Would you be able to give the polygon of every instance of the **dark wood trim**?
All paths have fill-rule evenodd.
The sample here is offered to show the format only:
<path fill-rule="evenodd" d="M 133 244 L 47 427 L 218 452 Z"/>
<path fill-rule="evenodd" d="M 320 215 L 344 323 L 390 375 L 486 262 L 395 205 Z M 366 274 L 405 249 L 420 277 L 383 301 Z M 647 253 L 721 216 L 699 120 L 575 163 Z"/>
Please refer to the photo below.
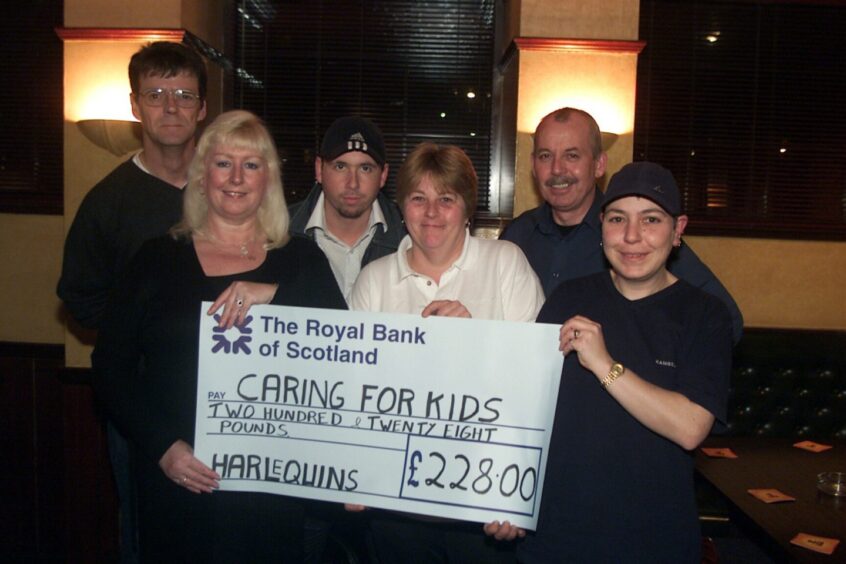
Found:
<path fill-rule="evenodd" d="M 59 371 L 56 376 L 59 381 L 66 385 L 92 385 L 92 368 L 70 367 L 65 367 Z"/>
<path fill-rule="evenodd" d="M 186 30 L 182 29 L 153 29 L 131 28 L 76 28 L 56 27 L 55 32 L 63 42 L 84 41 L 104 41 L 115 42 L 166 41 L 181 42 L 185 36 Z"/>
<path fill-rule="evenodd" d="M 24 190 L 20 189 L 0 189 L 0 213 L 51 215 L 63 215 L 64 211 L 62 192 L 43 189 Z"/>
<path fill-rule="evenodd" d="M 93 382 L 91 368 L 69 367 L 64 366 L 65 350 L 65 345 L 18 342 L 0 341 L 0 358 L 11 359 L 34 359 L 52 361 L 60 361 L 62 365 L 54 375 L 63 385 L 89 385 Z"/>
<path fill-rule="evenodd" d="M 744 334 L 748 334 L 771 337 L 779 337 L 783 338 L 794 337 L 826 339 L 834 339 L 846 341 L 846 331 L 834 329 L 793 328 L 746 327 L 744 327 Z"/>
<path fill-rule="evenodd" d="M 513 41 L 519 51 L 546 51 L 569 52 L 629 53 L 634 54 L 640 53 L 646 45 L 645 41 L 614 40 L 598 39 L 573 39 L 530 37 L 517 37 Z"/>
<path fill-rule="evenodd" d="M 646 45 L 646 41 L 610 40 L 572 39 L 532 37 L 515 37 L 504 53 L 497 64 L 498 71 L 503 72 L 520 51 L 532 51 L 584 53 L 624 53 L 639 54 Z"/>
<path fill-rule="evenodd" d="M 841 7 L 843 4 L 843 0 L 733 0 L 734 3 L 741 3 L 759 5 L 777 4 L 792 5 L 815 5 L 834 6 Z"/>
<path fill-rule="evenodd" d="M 0 475 L 0 497 L 3 501 L 4 515 L 0 515 L 0 541 L 3 547 L 1 561 L 40 562 L 117 562 L 118 530 L 117 501 L 111 474 L 103 422 L 91 386 L 82 381 L 68 382 L 61 377 L 64 367 L 64 345 L 0 341 L 0 425 L 4 434 L 3 446 L 4 462 Z"/>
<path fill-rule="evenodd" d="M 7 358 L 26 358 L 49 359 L 64 359 L 64 345 L 60 344 L 51 344 L 20 342 L 0 341 L 0 357 Z"/>

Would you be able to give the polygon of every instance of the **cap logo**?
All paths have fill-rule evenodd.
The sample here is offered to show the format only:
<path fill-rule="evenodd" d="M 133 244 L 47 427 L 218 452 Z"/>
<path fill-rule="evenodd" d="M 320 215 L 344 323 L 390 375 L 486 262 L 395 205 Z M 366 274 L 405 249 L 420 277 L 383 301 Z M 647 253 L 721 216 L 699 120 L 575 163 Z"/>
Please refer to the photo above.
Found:
<path fill-rule="evenodd" d="M 347 147 L 348 151 L 353 151 L 353 150 L 365 152 L 368 150 L 367 144 L 362 134 L 359 132 L 351 135 L 347 142 Z"/>
<path fill-rule="evenodd" d="M 653 187 L 652 190 L 659 193 L 664 193 L 664 191 L 661 185 L 657 185 Z"/>

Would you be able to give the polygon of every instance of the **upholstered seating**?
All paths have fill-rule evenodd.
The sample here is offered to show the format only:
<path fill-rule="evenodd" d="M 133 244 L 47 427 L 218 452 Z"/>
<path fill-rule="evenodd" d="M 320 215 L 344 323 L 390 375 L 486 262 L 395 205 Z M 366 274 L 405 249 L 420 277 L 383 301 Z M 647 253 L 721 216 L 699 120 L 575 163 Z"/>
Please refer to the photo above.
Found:
<path fill-rule="evenodd" d="M 825 439 L 833 437 L 846 438 L 846 332 L 794 330 L 746 329 L 743 338 L 734 350 L 733 371 L 729 401 L 728 434 L 736 436 L 770 436 Z"/>
<path fill-rule="evenodd" d="M 733 371 L 729 397 L 728 428 L 725 434 L 736 436 L 761 436 L 821 440 L 835 438 L 846 439 L 846 331 L 830 331 L 755 329 L 745 328 L 743 339 L 735 348 L 733 356 Z M 729 520 L 729 512 L 724 500 L 712 487 L 697 476 L 697 496 L 703 533 L 710 537 L 731 537 L 737 534 Z"/>

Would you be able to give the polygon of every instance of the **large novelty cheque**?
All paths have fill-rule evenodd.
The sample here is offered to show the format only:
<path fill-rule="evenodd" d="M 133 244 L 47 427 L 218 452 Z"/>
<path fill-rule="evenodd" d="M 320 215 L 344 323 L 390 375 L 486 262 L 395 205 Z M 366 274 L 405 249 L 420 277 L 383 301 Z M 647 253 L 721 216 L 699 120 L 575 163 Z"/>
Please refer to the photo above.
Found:
<path fill-rule="evenodd" d="M 524 528 L 535 529 L 562 365 L 556 325 L 253 305 L 246 325 L 221 331 L 212 317 L 203 314 L 211 304 L 203 303 L 201 310 L 195 455 L 221 475 L 221 490 L 266 492 L 482 522 L 505 519 Z"/>

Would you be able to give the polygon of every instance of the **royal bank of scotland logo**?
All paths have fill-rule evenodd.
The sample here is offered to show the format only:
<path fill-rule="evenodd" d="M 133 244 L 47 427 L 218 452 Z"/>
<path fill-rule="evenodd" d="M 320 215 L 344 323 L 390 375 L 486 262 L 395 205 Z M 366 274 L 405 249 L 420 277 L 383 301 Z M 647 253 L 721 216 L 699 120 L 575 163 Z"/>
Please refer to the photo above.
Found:
<path fill-rule="evenodd" d="M 250 325 L 253 319 L 253 316 L 247 316 L 242 325 L 236 325 L 229 329 L 222 328 L 216 325 L 214 326 L 212 339 L 213 343 L 211 351 L 213 353 L 221 352 L 224 354 L 251 354 L 251 350 L 249 344 L 252 340 L 252 329 Z M 220 315 L 214 315 L 215 321 L 220 322 Z"/>

